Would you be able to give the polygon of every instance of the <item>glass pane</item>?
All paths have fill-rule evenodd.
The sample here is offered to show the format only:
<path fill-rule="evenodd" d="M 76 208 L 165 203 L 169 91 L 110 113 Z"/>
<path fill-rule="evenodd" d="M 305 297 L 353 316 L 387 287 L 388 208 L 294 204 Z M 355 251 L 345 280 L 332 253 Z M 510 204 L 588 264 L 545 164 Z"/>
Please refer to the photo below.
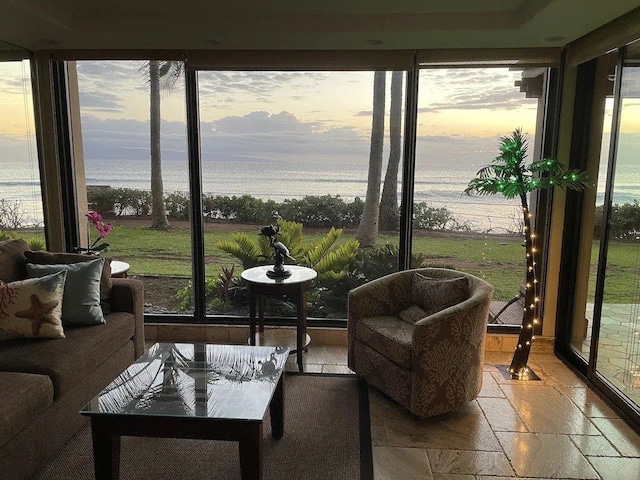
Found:
<path fill-rule="evenodd" d="M 590 206 L 586 206 L 583 215 L 584 240 L 589 243 L 590 247 L 581 247 L 581 255 L 586 256 L 581 261 L 578 271 L 579 278 L 574 306 L 574 319 L 572 323 L 571 344 L 574 351 L 585 359 L 589 358 L 594 320 L 595 287 L 597 275 L 602 227 L 604 218 L 604 200 L 605 196 L 614 102 L 613 97 L 613 80 L 615 76 L 615 67 L 618 55 L 616 51 L 599 60 L 608 68 L 596 69 L 605 78 L 597 78 L 594 96 L 594 109 L 602 108 L 602 121 L 601 146 L 598 167 L 595 171 L 596 175 L 590 174 L 593 178 L 595 189 L 585 189 L 585 198 L 591 198 L 593 202 Z M 588 228 L 593 228 L 593 236 L 586 239 Z M 588 212 L 593 212 L 595 218 L 591 225 Z"/>
<path fill-rule="evenodd" d="M 596 371 L 635 403 L 640 405 L 640 204 L 640 162 L 637 155 L 640 143 L 640 45 L 634 44 L 628 48 L 622 73 L 622 88 L 619 132 L 612 198 L 613 208 L 609 220 L 610 230 L 608 236 L 606 266 L 596 365 Z"/>
<path fill-rule="evenodd" d="M 545 68 L 516 71 L 506 68 L 450 68 L 422 70 L 420 74 L 413 239 L 413 264 L 458 269 L 484 278 L 495 287 L 494 302 L 491 309 L 490 323 L 521 324 L 523 305 L 518 301 L 525 274 L 524 222 L 519 198 L 509 199 L 501 195 L 467 196 L 463 193 L 470 180 L 475 177 L 479 169 L 488 164 L 499 154 L 498 145 L 501 137 L 509 134 L 519 127 L 528 137 L 528 163 L 538 158 L 539 140 L 536 136 L 537 118 L 544 105 Z"/>
<path fill-rule="evenodd" d="M 315 286 L 309 293 L 308 317 L 346 318 L 347 291 L 358 285 L 397 269 L 399 175 L 401 171 L 403 90 L 404 72 L 199 72 L 199 84 L 207 267 L 207 312 L 247 315 L 246 287 L 238 280 L 242 269 L 273 262 L 268 239 L 258 235 L 260 227 L 278 223 L 272 212 L 281 216 L 279 240 L 287 246 L 295 264 L 314 267 L 319 273 Z M 389 193 L 391 218 L 368 236 L 357 231 L 364 211 L 371 227 L 378 225 L 380 200 L 385 184 L 392 188 Z M 291 302 L 268 299 L 267 315 L 286 317 L 295 315 Z M 376 241 L 376 248 L 363 248 Z M 391 180 L 383 181 L 388 170 Z M 372 187 L 367 201 L 367 185 Z"/>
<path fill-rule="evenodd" d="M 3 167 L 0 171 L 0 241 L 12 237 L 26 238 L 33 250 L 45 249 L 44 224 L 40 178 L 39 173 L 33 112 L 33 108 L 29 60 L 0 62 L 0 102 L 2 106 L 2 114 L 0 118 L 0 162 Z"/>
<path fill-rule="evenodd" d="M 183 67 L 181 62 L 83 61 L 77 63 L 85 170 L 89 206 L 85 209 L 98 211 L 114 228 L 105 240 L 109 245 L 107 257 L 130 264 L 129 274 L 141 279 L 145 285 L 145 313 L 190 312 L 193 304 L 190 285 L 191 271 L 191 243 L 188 201 L 189 191 L 185 101 Z M 103 243 L 95 229 L 91 228 L 88 244 Z"/>

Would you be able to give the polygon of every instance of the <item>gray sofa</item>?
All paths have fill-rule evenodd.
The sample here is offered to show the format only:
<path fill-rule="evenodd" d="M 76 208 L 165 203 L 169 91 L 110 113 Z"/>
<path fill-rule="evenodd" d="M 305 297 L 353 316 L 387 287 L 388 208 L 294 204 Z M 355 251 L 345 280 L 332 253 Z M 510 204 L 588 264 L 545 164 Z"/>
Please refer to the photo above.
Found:
<path fill-rule="evenodd" d="M 87 422 L 87 418 L 79 414 L 79 409 L 144 352 L 143 299 L 143 286 L 140 281 L 131 279 L 110 279 L 108 266 L 103 272 L 100 284 L 105 302 L 102 306 L 106 323 L 92 326 L 64 326 L 65 338 L 55 339 L 26 338 L 0 341 L 0 479 L 14 480 L 30 478 L 76 432 Z M 22 240 L 0 241 L 0 279 L 6 283 L 26 278 L 25 255 L 29 246 Z M 84 259 L 73 254 L 52 256 L 47 260 L 46 253 L 39 256 L 43 263 L 61 263 L 60 258 L 66 258 L 68 264 Z"/>

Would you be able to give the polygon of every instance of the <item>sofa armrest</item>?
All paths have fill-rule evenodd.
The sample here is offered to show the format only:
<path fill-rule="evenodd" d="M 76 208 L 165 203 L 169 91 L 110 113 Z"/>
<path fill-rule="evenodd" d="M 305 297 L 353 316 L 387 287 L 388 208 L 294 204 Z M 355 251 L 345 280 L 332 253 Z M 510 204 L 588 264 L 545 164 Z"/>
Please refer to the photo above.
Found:
<path fill-rule="evenodd" d="M 136 358 L 143 354 L 145 348 L 144 329 L 144 285 L 140 280 L 125 278 L 112 278 L 113 285 L 111 296 L 111 306 L 113 311 L 120 312 L 127 312 L 134 315 L 135 323 L 135 331 L 133 339 Z"/>

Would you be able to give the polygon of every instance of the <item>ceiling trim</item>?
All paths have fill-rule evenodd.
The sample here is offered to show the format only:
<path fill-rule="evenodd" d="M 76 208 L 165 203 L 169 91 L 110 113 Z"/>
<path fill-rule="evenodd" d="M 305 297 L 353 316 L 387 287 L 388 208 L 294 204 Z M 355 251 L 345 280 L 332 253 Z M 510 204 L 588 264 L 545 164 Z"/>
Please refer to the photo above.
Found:
<path fill-rule="evenodd" d="M 640 7 L 621 16 L 597 29 L 570 43 L 567 48 L 567 61 L 570 66 L 576 66 L 606 53 L 612 50 L 623 46 L 640 38 Z"/>

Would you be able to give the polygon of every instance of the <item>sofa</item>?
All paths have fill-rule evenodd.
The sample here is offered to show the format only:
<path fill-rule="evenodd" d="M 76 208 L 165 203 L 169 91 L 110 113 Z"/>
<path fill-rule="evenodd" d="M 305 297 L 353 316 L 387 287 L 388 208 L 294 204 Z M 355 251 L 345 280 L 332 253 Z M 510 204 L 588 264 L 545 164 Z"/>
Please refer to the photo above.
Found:
<path fill-rule="evenodd" d="M 134 279 L 110 279 L 109 261 L 100 262 L 99 283 L 99 306 L 104 323 L 92 325 L 64 324 L 64 318 L 59 322 L 52 320 L 50 327 L 60 330 L 60 338 L 10 338 L 0 340 L 0 479 L 16 480 L 29 478 L 87 422 L 88 418 L 79 414 L 79 410 L 137 358 L 144 352 L 143 283 Z M 29 251 L 27 243 L 23 240 L 0 241 L 0 288 L 5 288 L 27 278 L 27 261 L 43 264 L 79 264 L 97 258 L 92 256 Z"/>
<path fill-rule="evenodd" d="M 482 385 L 485 341 L 488 315 L 493 289 L 489 283 L 470 274 L 443 268 L 421 268 L 394 273 L 374 280 L 352 290 L 348 298 L 348 363 L 350 368 L 372 385 L 415 415 L 424 418 L 449 412 L 477 398 Z"/>

